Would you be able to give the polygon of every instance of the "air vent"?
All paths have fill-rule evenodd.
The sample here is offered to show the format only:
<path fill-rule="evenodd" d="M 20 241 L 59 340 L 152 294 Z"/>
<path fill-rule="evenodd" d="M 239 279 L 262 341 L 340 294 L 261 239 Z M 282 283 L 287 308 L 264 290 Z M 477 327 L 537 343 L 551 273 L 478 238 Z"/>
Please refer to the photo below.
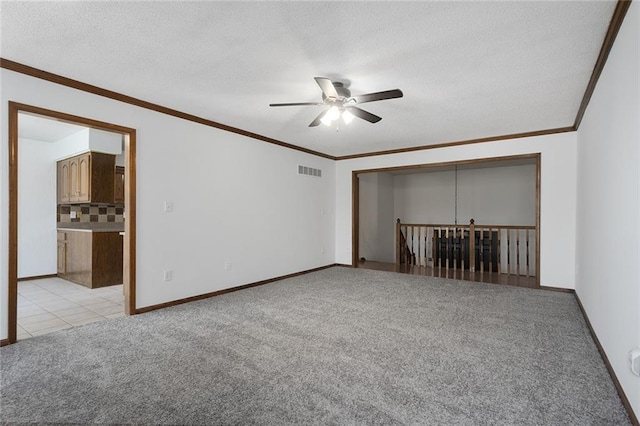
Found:
<path fill-rule="evenodd" d="M 322 171 L 323 170 L 310 167 L 299 165 L 298 166 L 298 174 L 318 177 L 322 177 Z"/>

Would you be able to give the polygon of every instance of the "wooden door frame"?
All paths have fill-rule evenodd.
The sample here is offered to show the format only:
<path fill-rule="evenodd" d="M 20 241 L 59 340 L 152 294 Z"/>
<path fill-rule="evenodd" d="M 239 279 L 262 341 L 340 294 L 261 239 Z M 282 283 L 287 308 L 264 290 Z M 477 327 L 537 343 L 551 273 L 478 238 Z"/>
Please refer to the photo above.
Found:
<path fill-rule="evenodd" d="M 136 207 L 136 130 L 131 128 L 64 113 L 43 108 L 9 101 L 8 131 L 9 135 L 9 168 L 9 198 L 8 279 L 8 333 L 7 344 L 15 343 L 17 339 L 18 235 L 18 122 L 19 113 L 28 114 L 96 129 L 122 134 L 124 138 L 125 166 L 125 195 L 126 217 L 125 223 L 123 271 L 124 301 L 124 310 L 126 315 L 132 315 L 136 313 Z"/>
<path fill-rule="evenodd" d="M 357 268 L 358 264 L 359 238 L 359 180 L 358 178 L 360 174 L 392 171 L 414 169 L 426 169 L 438 167 L 474 164 L 492 162 L 528 159 L 534 159 L 536 167 L 536 232 L 536 283 L 538 288 L 540 288 L 540 239 L 541 183 L 541 153 L 535 153 L 531 154 L 527 154 L 476 159 L 434 163 L 369 169 L 357 170 L 352 170 L 352 267 Z"/>

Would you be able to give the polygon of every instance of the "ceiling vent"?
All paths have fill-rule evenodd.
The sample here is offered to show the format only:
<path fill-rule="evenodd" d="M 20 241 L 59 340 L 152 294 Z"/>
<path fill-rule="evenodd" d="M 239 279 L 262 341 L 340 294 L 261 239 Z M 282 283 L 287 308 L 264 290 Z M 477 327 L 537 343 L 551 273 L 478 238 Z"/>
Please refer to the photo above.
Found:
<path fill-rule="evenodd" d="M 298 174 L 318 177 L 322 177 L 322 170 L 310 167 L 299 165 L 298 166 Z"/>

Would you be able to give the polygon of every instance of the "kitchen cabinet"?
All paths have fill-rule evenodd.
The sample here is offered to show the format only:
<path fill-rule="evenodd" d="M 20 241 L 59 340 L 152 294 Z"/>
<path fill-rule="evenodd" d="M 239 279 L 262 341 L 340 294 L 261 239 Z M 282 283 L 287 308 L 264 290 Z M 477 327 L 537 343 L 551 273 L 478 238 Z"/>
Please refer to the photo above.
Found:
<path fill-rule="evenodd" d="M 123 167 L 117 166 L 115 170 L 114 198 L 114 203 L 119 204 L 123 204 L 125 201 L 125 168 Z"/>
<path fill-rule="evenodd" d="M 70 181 L 69 160 L 63 160 L 57 162 L 57 196 L 58 204 L 66 204 L 70 202 L 71 185 Z"/>
<path fill-rule="evenodd" d="M 57 245 L 57 275 L 66 275 L 66 266 L 67 262 L 66 251 L 66 232 L 58 232 Z"/>
<path fill-rule="evenodd" d="M 115 159 L 115 155 L 92 152 L 88 152 L 72 157 L 58 161 L 57 166 L 58 175 L 57 180 L 57 196 L 58 204 L 89 203 L 114 203 Z"/>
<path fill-rule="evenodd" d="M 123 280 L 123 238 L 117 231 L 113 232 L 65 229 L 58 231 L 58 276 L 62 278 L 90 288 L 95 288 L 113 285 L 122 284 Z"/>

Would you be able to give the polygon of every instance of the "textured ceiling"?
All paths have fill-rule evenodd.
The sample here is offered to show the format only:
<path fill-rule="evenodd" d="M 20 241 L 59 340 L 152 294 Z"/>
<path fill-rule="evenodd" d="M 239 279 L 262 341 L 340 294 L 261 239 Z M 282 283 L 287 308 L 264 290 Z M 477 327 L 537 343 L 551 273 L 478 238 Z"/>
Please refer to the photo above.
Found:
<path fill-rule="evenodd" d="M 615 1 L 401 2 L 1 2 L 1 57 L 298 146 L 338 156 L 572 126 L 616 5 Z M 268 103 L 320 101 L 321 95 L 314 76 L 323 76 L 346 83 L 354 95 L 397 88 L 404 92 L 404 98 L 366 104 L 361 107 L 384 118 L 375 125 L 358 119 L 342 128 L 306 127 L 323 107 L 270 108 Z"/>

